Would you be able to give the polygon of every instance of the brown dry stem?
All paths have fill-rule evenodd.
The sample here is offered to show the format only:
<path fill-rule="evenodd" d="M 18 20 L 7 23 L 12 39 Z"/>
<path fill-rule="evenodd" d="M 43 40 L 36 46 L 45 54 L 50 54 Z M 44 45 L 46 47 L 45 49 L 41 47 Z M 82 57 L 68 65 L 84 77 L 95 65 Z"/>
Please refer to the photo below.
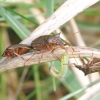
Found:
<path fill-rule="evenodd" d="M 100 59 L 100 50 L 95 49 L 86 47 L 73 47 L 74 51 L 70 48 L 72 47 L 66 47 L 67 50 L 69 55 L 69 58 L 73 58 L 73 57 L 77 58 L 82 57 L 87 57 L 91 58 L 92 54 L 93 56 L 93 58 L 97 58 Z M 18 57 L 14 57 L 16 58 L 12 58 L 8 63 L 8 59 L 6 58 L 2 58 L 0 61 L 0 72 L 1 72 L 11 69 L 21 67 L 25 67 L 24 65 L 25 61 L 22 59 Z M 86 66 L 78 65 L 75 64 L 76 67 L 81 70 L 86 74 L 84 75 L 95 72 L 100 70 L 99 62 L 98 64 L 94 64 L 90 66 L 87 68 Z M 43 55 L 43 58 L 42 58 L 40 63 L 45 62 L 49 62 L 54 60 L 58 60 L 57 59 L 51 52 L 52 51 L 47 51 L 49 52 L 45 52 Z M 26 67 L 27 66 L 34 64 L 39 64 L 39 59 L 40 61 L 41 54 L 36 54 L 26 63 Z M 61 58 L 62 54 L 66 54 L 67 55 L 66 51 L 60 48 L 56 49 L 54 53 L 60 58 Z M 32 52 L 30 53 L 28 53 L 24 55 L 22 55 L 25 59 L 26 60 L 34 53 Z"/>

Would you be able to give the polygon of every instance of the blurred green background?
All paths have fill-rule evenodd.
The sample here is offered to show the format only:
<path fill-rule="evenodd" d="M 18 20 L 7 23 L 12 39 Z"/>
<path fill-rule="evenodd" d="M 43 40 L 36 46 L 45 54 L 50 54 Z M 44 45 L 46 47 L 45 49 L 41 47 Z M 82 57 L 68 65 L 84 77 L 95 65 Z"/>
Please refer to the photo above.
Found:
<path fill-rule="evenodd" d="M 25 67 L 21 68 L 14 69 L 0 73 L 0 100 L 76 100 L 84 94 L 85 92 L 84 90 L 88 88 L 90 86 L 99 82 L 99 80 L 97 80 L 94 84 L 93 82 L 88 85 L 88 87 L 84 88 L 78 80 L 76 75 L 74 73 L 69 67 L 66 74 L 66 76 L 62 79 L 54 79 L 49 73 L 48 68 L 49 64 L 47 63 L 41 63 L 43 64 L 29 66 L 24 68 Z M 24 39 L 36 28 L 48 17 L 66 1 L 64 0 L 17 0 L 11 1 L 1 0 L 0 3 L 0 56 L 8 46 L 13 44 L 17 44 L 19 43 Z M 85 42 L 87 46 L 94 47 L 99 49 L 100 47 L 100 40 L 99 42 L 100 34 L 100 2 L 98 2 L 98 3 L 87 9 L 76 16 L 75 19 L 76 23 L 78 27 L 81 32 L 82 37 Z M 63 33 L 67 36 L 71 36 L 70 33 L 71 31 L 69 23 L 67 23 L 60 27 L 60 28 Z M 74 37 L 73 37 L 68 40 L 72 43 L 70 44 L 77 46 Z M 99 100 L 100 95 L 98 95 L 92 100 Z M 56 63 L 60 62 L 58 60 L 55 64 L 57 67 Z M 63 97 L 66 96 L 66 99 Z"/>

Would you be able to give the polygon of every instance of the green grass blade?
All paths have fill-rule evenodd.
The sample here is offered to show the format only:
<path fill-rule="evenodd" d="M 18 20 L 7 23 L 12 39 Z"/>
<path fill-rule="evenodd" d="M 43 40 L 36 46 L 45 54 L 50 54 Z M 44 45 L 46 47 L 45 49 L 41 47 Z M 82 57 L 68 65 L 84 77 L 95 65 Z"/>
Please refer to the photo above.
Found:
<path fill-rule="evenodd" d="M 27 20 L 37 26 L 39 25 L 36 21 L 32 20 L 31 19 L 24 16 L 16 12 L 15 11 L 8 8 L 5 9 L 7 10 L 17 15 L 18 15 L 23 18 Z"/>
<path fill-rule="evenodd" d="M 97 80 L 84 87 L 76 91 L 65 96 L 58 100 L 67 100 L 72 97 L 76 95 L 85 90 L 93 85 L 94 85 L 99 82 L 100 82 L 100 80 Z"/>
<path fill-rule="evenodd" d="M 97 7 L 95 8 L 89 8 L 83 11 L 82 13 L 86 15 L 95 16 L 95 17 L 100 16 L 99 8 Z"/>
<path fill-rule="evenodd" d="M 34 91 L 33 91 L 28 95 L 27 96 L 26 100 L 30 100 L 36 93 L 35 89 Z"/>
<path fill-rule="evenodd" d="M 99 100 L 100 98 L 100 94 L 97 94 L 96 96 L 91 99 L 92 100 Z"/>
<path fill-rule="evenodd" d="M 20 9 L 27 9 L 35 7 L 39 8 L 43 8 L 45 3 L 45 1 L 42 1 L 38 3 L 30 3 L 18 2 L 4 2 L 5 6 L 6 4 L 12 6 L 18 6 L 22 8 Z"/>
<path fill-rule="evenodd" d="M 32 70 L 33 68 L 33 74 L 34 72 L 33 76 L 35 80 L 34 83 L 35 81 L 36 90 L 36 94 L 37 100 L 42 100 L 40 87 L 39 75 L 38 70 L 38 66 L 37 65 L 33 66 Z"/>
<path fill-rule="evenodd" d="M 6 95 L 7 97 L 6 92 L 6 86 L 5 77 L 5 73 L 3 73 L 0 75 L 1 79 L 1 88 L 2 86 L 1 90 L 2 100 L 7 100 L 6 97 L 7 99 Z"/>
<path fill-rule="evenodd" d="M 92 22 L 83 21 L 77 20 L 76 19 L 77 23 L 77 24 L 80 29 L 93 31 L 100 31 L 100 24 L 96 24 Z"/>
<path fill-rule="evenodd" d="M 30 18 L 37 17 L 32 14 L 25 14 L 24 17 L 29 18 Z M 20 19 L 21 20 L 23 18 L 18 15 L 15 15 L 15 17 L 18 21 Z M 2 17 L 1 19 L 0 17 L 0 21 L 4 21 L 6 20 Z"/>
<path fill-rule="evenodd" d="M 5 19 L 16 33 L 17 33 L 20 38 L 23 39 L 27 37 L 30 33 L 30 31 L 17 20 L 15 19 L 13 15 L 12 15 L 1 6 L 0 7 L 0 14 L 4 19 L 5 17 Z"/>
<path fill-rule="evenodd" d="M 53 13 L 54 9 L 54 0 L 46 0 L 46 10 L 47 8 L 46 16 L 48 17 Z"/>
<path fill-rule="evenodd" d="M 6 1 L 7 0 L 0 0 L 0 4 L 4 4 Z"/>
<path fill-rule="evenodd" d="M 6 81 L 5 81 L 5 73 L 2 73 L 0 74 L 0 79 L 2 79 L 0 80 L 0 87 L 1 89 L 0 92 L 2 93 L 0 95 L 2 96 L 0 98 L 2 98 L 2 100 L 7 100 L 6 98 L 7 98 L 6 96 L 8 95 L 6 94 Z M 3 53 L 4 50 L 4 45 L 5 44 L 3 38 L 4 38 L 4 34 L 3 34 L 3 31 L 4 29 L 2 28 L 0 30 L 1 33 L 0 33 L 0 56 L 1 56 L 2 53 Z M 1 57 L 0 57 L 1 58 Z"/>

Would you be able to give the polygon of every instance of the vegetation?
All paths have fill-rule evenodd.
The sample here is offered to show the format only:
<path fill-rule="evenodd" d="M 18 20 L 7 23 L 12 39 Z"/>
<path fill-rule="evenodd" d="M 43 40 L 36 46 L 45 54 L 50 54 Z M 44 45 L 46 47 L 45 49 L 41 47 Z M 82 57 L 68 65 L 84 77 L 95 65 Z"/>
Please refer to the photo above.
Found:
<path fill-rule="evenodd" d="M 36 65 L 34 65 L 21 68 L 14 69 L 0 73 L 0 100 L 68 100 L 76 100 L 86 93 L 86 89 L 87 89 L 100 81 L 95 78 L 96 82 L 91 82 L 88 77 L 88 81 L 87 83 L 86 79 L 79 79 L 77 76 L 81 76 L 79 72 L 76 76 L 74 69 L 73 71 L 69 66 L 67 69 L 66 76 L 62 79 L 56 79 L 51 76 L 49 72 L 48 68 L 50 65 L 50 63 L 45 63 L 47 62 Z M 38 0 L 40 1 L 35 0 L 31 3 L 27 3 L 27 0 L 22 2 L 23 1 L 17 2 L 8 2 L 5 0 L 1 0 L 3 1 L 0 1 L 0 49 L 0 56 L 8 46 L 14 44 L 18 44 L 28 36 L 30 35 L 31 31 L 35 30 L 38 26 L 56 10 L 58 9 L 61 4 L 65 2 L 64 0 Z M 98 3 L 82 12 L 75 17 L 76 24 L 79 29 L 81 32 L 82 37 L 86 44 L 88 46 L 96 48 L 100 48 L 99 43 L 100 43 L 99 39 L 100 35 L 100 13 L 99 8 L 100 4 L 98 1 Z M 72 30 L 71 29 L 70 22 L 63 25 L 60 29 L 64 34 L 67 37 L 72 37 L 68 40 L 70 41 L 72 45 L 77 45 L 76 39 L 73 35 L 68 35 L 74 31 Z M 56 62 L 53 62 L 55 67 L 59 67 L 60 63 L 59 61 L 54 61 Z M 95 96 L 95 99 L 93 96 L 92 100 L 99 100 L 100 94 Z M 85 84 L 85 83 L 87 84 L 83 86 L 84 83 Z M 92 81 L 93 77 L 91 77 Z M 82 84 L 83 80 L 84 82 L 83 84 Z M 83 77 L 86 78 L 86 76 Z"/>

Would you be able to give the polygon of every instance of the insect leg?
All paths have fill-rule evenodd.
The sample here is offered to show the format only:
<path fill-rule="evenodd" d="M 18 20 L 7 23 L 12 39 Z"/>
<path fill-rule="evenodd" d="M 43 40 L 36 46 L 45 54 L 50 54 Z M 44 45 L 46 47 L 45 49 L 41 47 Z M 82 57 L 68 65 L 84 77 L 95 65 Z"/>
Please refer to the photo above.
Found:
<path fill-rule="evenodd" d="M 51 52 L 60 62 L 60 58 L 56 55 L 55 56 L 54 51 L 58 48 L 54 48 Z"/>
<path fill-rule="evenodd" d="M 84 60 L 84 58 L 80 57 L 80 59 L 84 66 L 86 64 Z"/>
<path fill-rule="evenodd" d="M 94 57 L 93 59 L 93 54 L 92 52 L 92 56 L 89 62 L 88 61 L 88 65 L 93 65 L 93 61 Z"/>
<path fill-rule="evenodd" d="M 71 47 L 72 51 L 73 58 L 74 58 L 77 64 L 78 64 L 78 63 L 73 54 L 73 52 L 78 52 L 76 51 L 75 51 L 71 44 L 69 43 L 70 44 L 69 47 Z M 68 45 L 67 44 L 63 44 L 65 45 L 61 48 L 65 49 L 65 50 L 67 53 L 68 55 L 68 52 L 64 46 Z"/>
<path fill-rule="evenodd" d="M 7 61 L 8 60 L 6 64 L 10 61 L 10 57 L 7 57 Z"/>
<path fill-rule="evenodd" d="M 47 52 L 49 50 L 43 50 L 38 53 L 42 53 L 40 58 L 39 62 L 40 64 L 40 60 L 41 61 L 43 57 L 43 53 Z"/>
<path fill-rule="evenodd" d="M 35 54 L 31 54 L 33 55 L 25 61 L 24 65 L 25 67 L 26 63 L 37 53 L 33 53 Z"/>
<path fill-rule="evenodd" d="M 44 50 L 42 51 L 38 51 L 33 54 L 32 55 L 32 56 L 25 61 L 24 65 L 25 67 L 26 62 L 28 62 L 35 54 L 39 54 L 42 53 L 41 58 L 40 56 L 39 64 L 40 62 L 43 57 L 43 53 L 47 51 L 48 50 Z"/>
<path fill-rule="evenodd" d="M 13 53 L 19 57 L 24 60 L 24 58 L 20 55 L 15 52 Z"/>

